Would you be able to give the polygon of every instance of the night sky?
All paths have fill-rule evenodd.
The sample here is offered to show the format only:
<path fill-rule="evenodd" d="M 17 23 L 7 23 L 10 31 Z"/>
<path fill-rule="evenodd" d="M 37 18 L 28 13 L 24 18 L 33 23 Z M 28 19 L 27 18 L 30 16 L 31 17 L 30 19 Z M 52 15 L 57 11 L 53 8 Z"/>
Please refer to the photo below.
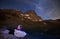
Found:
<path fill-rule="evenodd" d="M 0 8 L 5 9 L 16 9 L 20 10 L 24 12 L 28 10 L 35 10 L 36 13 L 44 19 L 58 19 L 59 18 L 60 20 L 60 0 L 0 0 Z"/>

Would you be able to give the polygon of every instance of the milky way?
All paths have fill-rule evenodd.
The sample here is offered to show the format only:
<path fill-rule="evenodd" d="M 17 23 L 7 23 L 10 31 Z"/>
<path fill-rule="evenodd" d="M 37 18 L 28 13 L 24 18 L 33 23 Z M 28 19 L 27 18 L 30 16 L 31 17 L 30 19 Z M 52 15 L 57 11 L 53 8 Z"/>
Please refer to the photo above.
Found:
<path fill-rule="evenodd" d="M 36 13 L 44 19 L 58 19 L 59 18 L 60 20 L 60 0 L 0 0 L 0 8 L 4 8 L 13 9 L 18 9 L 24 12 L 28 10 L 35 10 Z"/>

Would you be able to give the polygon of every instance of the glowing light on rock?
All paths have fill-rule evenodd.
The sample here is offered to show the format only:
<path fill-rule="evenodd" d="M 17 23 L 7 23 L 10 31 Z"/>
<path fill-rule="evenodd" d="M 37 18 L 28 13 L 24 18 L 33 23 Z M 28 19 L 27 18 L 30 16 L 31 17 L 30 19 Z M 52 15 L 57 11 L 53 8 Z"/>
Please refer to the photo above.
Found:
<path fill-rule="evenodd" d="M 29 16 L 28 19 L 31 19 Z"/>
<path fill-rule="evenodd" d="M 43 21 L 41 20 L 39 19 L 39 21 Z"/>
<path fill-rule="evenodd" d="M 20 15 L 23 16 L 23 14 Z"/>
<path fill-rule="evenodd" d="M 30 16 L 27 14 L 25 14 L 25 16 Z"/>
<path fill-rule="evenodd" d="M 44 24 L 46 24 L 45 21 Z"/>

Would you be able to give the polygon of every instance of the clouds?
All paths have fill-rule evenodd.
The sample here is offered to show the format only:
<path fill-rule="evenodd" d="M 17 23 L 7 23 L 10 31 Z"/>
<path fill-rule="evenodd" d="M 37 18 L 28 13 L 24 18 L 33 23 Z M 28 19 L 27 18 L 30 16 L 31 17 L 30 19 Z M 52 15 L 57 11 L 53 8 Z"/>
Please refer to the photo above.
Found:
<path fill-rule="evenodd" d="M 58 19 L 59 18 L 60 20 L 60 9 L 59 5 L 60 7 L 58 0 L 52 0 L 48 1 L 47 5 L 48 9 L 46 13 L 49 18 L 47 19 Z"/>
<path fill-rule="evenodd" d="M 41 1 L 37 4 L 35 5 L 37 5 L 36 8 L 37 13 L 41 15 L 43 18 L 44 19 L 60 19 L 60 9 L 59 5 L 60 7 L 59 3 L 60 4 L 59 0 L 39 0 Z"/>

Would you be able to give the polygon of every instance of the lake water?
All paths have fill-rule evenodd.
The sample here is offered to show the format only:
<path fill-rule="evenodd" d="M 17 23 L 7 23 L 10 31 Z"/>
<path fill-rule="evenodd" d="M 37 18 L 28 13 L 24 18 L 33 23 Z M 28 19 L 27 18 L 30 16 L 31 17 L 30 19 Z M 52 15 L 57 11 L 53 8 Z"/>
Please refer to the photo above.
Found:
<path fill-rule="evenodd" d="M 27 33 L 26 39 L 60 39 L 60 35 L 56 35 L 48 34 L 45 33 L 45 34 L 41 32 L 28 32 L 24 31 Z M 11 33 L 13 33 L 12 31 Z M 24 37 L 24 39 L 25 39 L 25 38 Z"/>
<path fill-rule="evenodd" d="M 38 33 L 30 33 L 32 34 L 28 34 L 28 39 L 60 39 L 60 36 L 52 35 L 48 34 Z"/>

